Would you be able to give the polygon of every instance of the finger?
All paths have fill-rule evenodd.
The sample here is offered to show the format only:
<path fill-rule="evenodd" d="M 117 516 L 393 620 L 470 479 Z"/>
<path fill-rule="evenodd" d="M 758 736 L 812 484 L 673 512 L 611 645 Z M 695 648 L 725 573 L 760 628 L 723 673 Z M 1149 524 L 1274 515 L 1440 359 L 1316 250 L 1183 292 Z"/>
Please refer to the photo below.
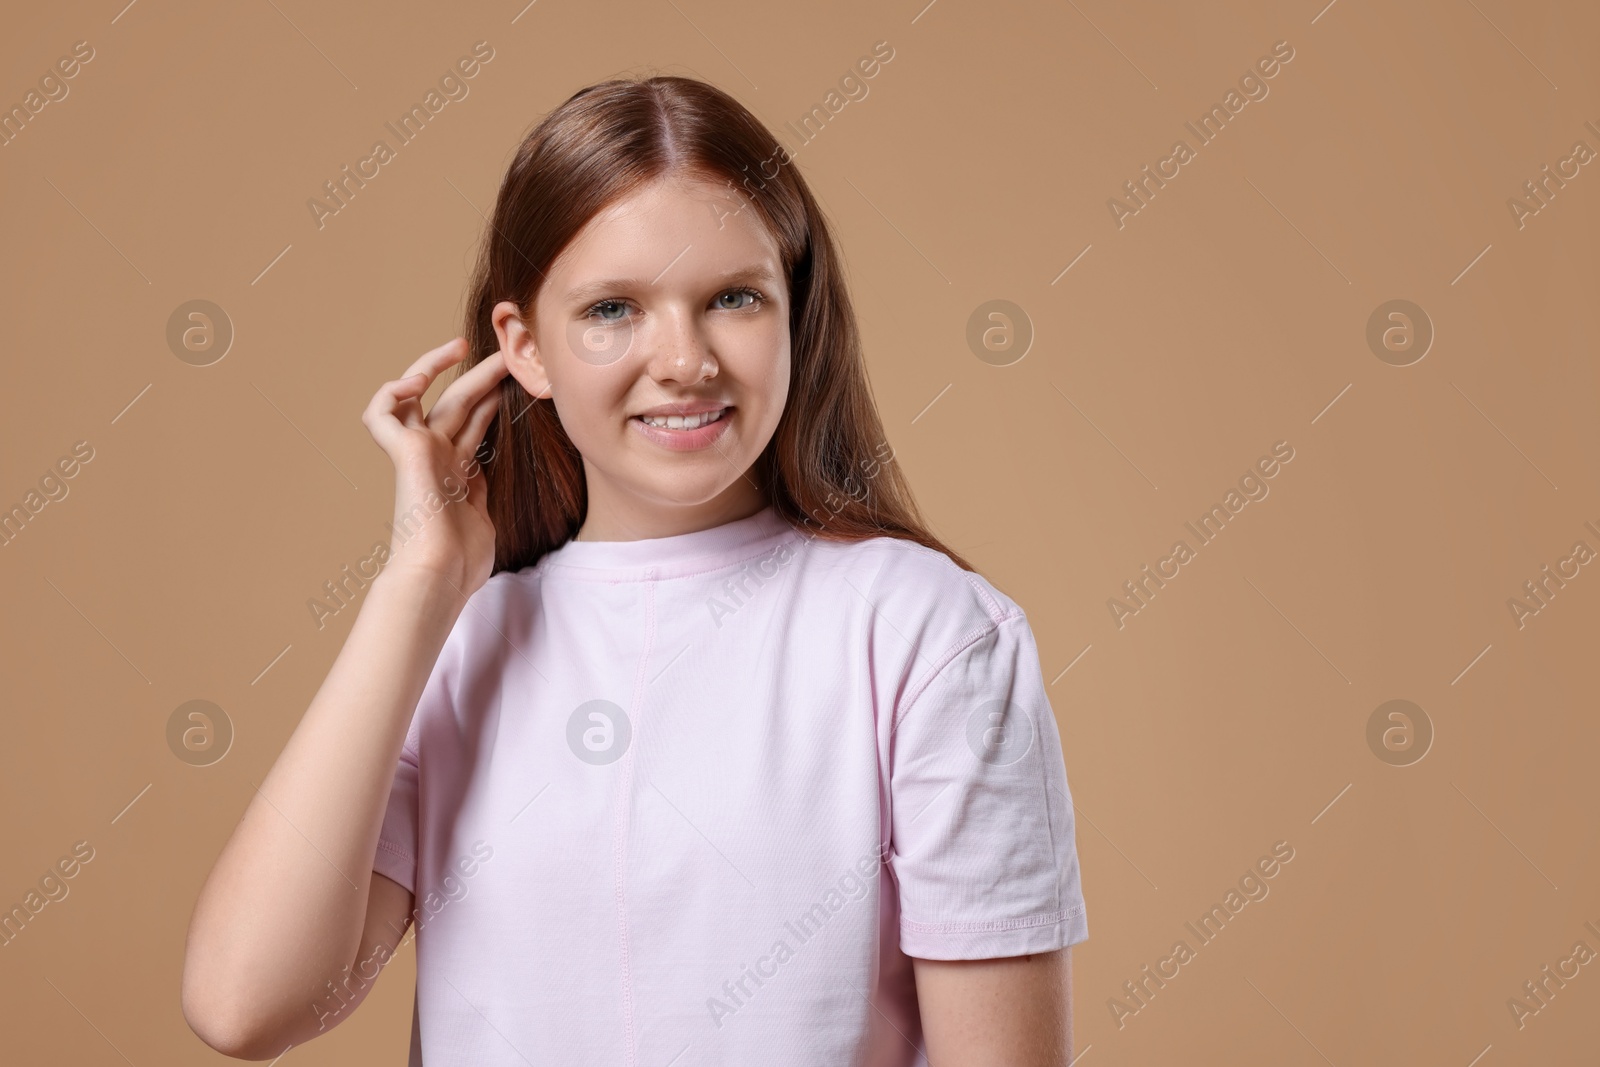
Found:
<path fill-rule="evenodd" d="M 401 424 L 420 428 L 422 424 L 420 406 L 415 402 L 430 384 L 424 374 L 416 374 L 409 377 L 386 382 L 377 391 L 362 414 L 362 422 L 377 435 L 377 427 L 383 427 L 386 435 L 398 430 Z M 380 445 L 384 445 L 384 439 L 379 438 Z"/>
<path fill-rule="evenodd" d="M 474 457 L 481 446 L 488 428 L 500 406 L 500 394 L 498 390 L 494 390 L 478 400 L 469 413 L 464 426 L 454 439 L 458 454 L 464 457 Z"/>
<path fill-rule="evenodd" d="M 387 451 L 391 442 L 400 429 L 397 411 L 400 404 L 420 394 L 426 383 L 421 374 L 410 377 L 386 382 L 376 391 L 361 415 L 361 420 L 381 447 Z"/>
<path fill-rule="evenodd" d="M 458 362 L 468 354 L 465 338 L 458 336 L 419 357 L 406 371 L 403 378 L 419 373 L 425 373 L 430 384 L 441 371 Z"/>
<path fill-rule="evenodd" d="M 430 384 L 425 374 L 419 373 L 406 378 L 398 379 L 384 384 L 375 399 L 382 398 L 384 403 L 392 410 L 405 402 L 420 399 Z"/>
<path fill-rule="evenodd" d="M 502 352 L 497 351 L 460 376 L 445 389 L 427 415 L 427 425 L 454 440 L 470 412 L 485 395 L 498 395 L 497 385 L 509 372 Z"/>
<path fill-rule="evenodd" d="M 401 427 L 420 429 L 427 425 L 419 402 L 439 373 L 466 357 L 467 351 L 465 338 L 458 336 L 426 353 L 412 364 L 405 375 L 381 386 L 364 412 L 362 419 L 381 447 L 388 451 Z"/>

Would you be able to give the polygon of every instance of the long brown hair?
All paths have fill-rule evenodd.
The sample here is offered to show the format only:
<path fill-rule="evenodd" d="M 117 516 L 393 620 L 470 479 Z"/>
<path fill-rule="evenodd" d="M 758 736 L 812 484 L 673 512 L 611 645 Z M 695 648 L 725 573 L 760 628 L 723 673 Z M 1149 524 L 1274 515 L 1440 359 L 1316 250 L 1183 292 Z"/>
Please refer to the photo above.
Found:
<path fill-rule="evenodd" d="M 975 568 L 928 531 L 886 438 L 867 381 L 859 333 L 833 238 L 819 206 L 785 149 L 741 103 L 708 83 L 675 75 L 603 81 L 580 90 L 542 119 L 523 140 L 502 181 L 472 280 L 464 332 L 471 352 L 460 373 L 499 350 L 490 315 L 497 302 L 511 299 L 530 324 L 537 291 L 554 259 L 595 214 L 653 180 L 677 173 L 735 185 L 756 210 L 778 245 L 790 292 L 791 376 L 786 406 L 774 433 L 753 468 L 768 503 L 797 529 L 823 539 L 849 543 L 879 536 L 902 537 L 943 553 L 966 571 Z M 536 401 L 509 375 L 500 384 L 499 408 L 484 441 L 494 457 L 485 466 L 489 514 L 496 531 L 495 573 L 528 567 L 575 535 L 585 518 L 587 499 L 582 460 L 549 401 Z"/>

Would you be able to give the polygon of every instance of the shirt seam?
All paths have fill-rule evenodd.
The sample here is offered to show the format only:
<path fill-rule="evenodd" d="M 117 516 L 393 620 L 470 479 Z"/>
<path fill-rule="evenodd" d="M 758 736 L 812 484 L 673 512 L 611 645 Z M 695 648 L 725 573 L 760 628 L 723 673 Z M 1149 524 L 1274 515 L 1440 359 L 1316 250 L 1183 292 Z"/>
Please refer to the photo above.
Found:
<path fill-rule="evenodd" d="M 1050 846 L 1052 866 L 1057 873 L 1054 882 L 1056 903 L 1059 911 L 1061 904 L 1061 867 L 1055 841 L 1054 819 L 1051 810 L 1052 802 L 1050 796 L 1051 784 L 1048 779 L 1048 769 L 1042 765 L 1046 761 L 1041 761 L 1040 774 L 1041 790 L 1046 821 L 1046 833 Z M 1034 722 L 1033 727 L 1036 734 L 1041 730 L 1040 724 Z"/>
<path fill-rule="evenodd" d="M 377 844 L 378 849 L 385 850 L 394 854 L 411 863 L 415 863 L 415 856 L 403 847 L 380 838 Z"/>
<path fill-rule="evenodd" d="M 1011 617 L 992 596 L 989 591 L 973 572 L 962 570 L 962 574 L 984 602 L 992 621 L 997 624 Z"/>
<path fill-rule="evenodd" d="M 712 555 L 705 557 L 707 564 L 696 570 L 660 575 L 661 564 L 646 564 L 609 568 L 596 568 L 554 561 L 544 562 L 528 573 L 549 572 L 565 572 L 563 576 L 576 580 L 613 584 L 638 584 L 691 578 L 721 570 L 756 558 L 785 539 L 800 540 L 799 532 L 792 527 L 787 530 L 776 531 L 749 545 L 754 549 L 749 554 L 732 557 Z"/>
<path fill-rule="evenodd" d="M 632 702 L 633 721 L 628 748 L 623 757 L 622 777 L 617 800 L 618 812 L 613 847 L 624 1031 L 625 1066 L 633 1067 L 637 1059 L 633 1001 L 631 948 L 626 903 L 627 841 L 630 828 L 630 806 L 636 745 L 643 721 L 641 710 L 649 658 L 653 648 L 655 632 L 655 600 L 656 568 L 650 567 L 645 585 L 646 613 L 645 637 L 636 676 Z"/>
<path fill-rule="evenodd" d="M 995 932 L 1016 929 L 1024 929 L 1055 924 L 1069 920 L 1085 913 L 1087 905 L 1079 905 L 1072 908 L 1026 918 L 1001 920 L 957 922 L 926 923 L 902 917 L 901 922 L 903 928 L 908 932 L 929 934 Z"/>
<path fill-rule="evenodd" d="M 1025 613 L 1018 609 L 1012 613 L 967 632 L 945 653 L 936 661 L 934 666 L 917 682 L 909 690 L 902 709 L 896 718 L 891 732 L 897 731 L 898 727 L 909 714 L 916 703 L 938 678 L 945 668 L 974 645 L 991 634 L 997 633 L 1001 625 L 1018 618 L 1025 618 Z"/>
<path fill-rule="evenodd" d="M 992 596 L 979 575 L 960 567 L 944 553 L 914 541 L 905 541 L 912 548 L 936 557 L 946 565 L 956 570 L 979 597 L 989 618 L 987 623 L 966 633 L 945 653 L 936 660 L 931 668 L 907 690 L 907 695 L 890 731 L 892 737 L 921 694 L 936 680 L 942 669 L 969 647 L 1010 619 L 1026 614 L 1015 604 L 1009 612 Z M 886 556 L 879 564 L 864 596 L 870 606 L 873 602 L 872 595 L 888 561 Z"/>

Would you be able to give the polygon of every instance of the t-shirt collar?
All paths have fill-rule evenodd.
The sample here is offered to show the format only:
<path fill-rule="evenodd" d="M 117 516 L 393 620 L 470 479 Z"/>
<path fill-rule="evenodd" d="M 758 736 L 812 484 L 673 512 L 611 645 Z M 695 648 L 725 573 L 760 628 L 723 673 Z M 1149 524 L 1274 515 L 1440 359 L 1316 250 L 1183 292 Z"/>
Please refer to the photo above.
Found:
<path fill-rule="evenodd" d="M 782 534 L 796 531 L 770 504 L 750 516 L 705 529 L 663 537 L 623 541 L 568 541 L 542 558 L 539 565 L 571 573 L 591 571 L 593 577 L 624 581 L 629 578 L 668 577 L 738 560 L 758 554 L 767 542 L 775 542 Z"/>

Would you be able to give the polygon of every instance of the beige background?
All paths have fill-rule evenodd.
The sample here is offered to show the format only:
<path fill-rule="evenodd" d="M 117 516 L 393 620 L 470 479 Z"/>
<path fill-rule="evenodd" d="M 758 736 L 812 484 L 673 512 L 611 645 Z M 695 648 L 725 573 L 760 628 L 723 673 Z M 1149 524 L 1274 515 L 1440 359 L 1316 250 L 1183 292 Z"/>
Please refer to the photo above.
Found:
<path fill-rule="evenodd" d="M 335 657 L 353 611 L 316 630 L 305 602 L 386 533 L 392 473 L 358 419 L 377 384 L 459 330 L 465 273 L 504 166 L 525 129 L 581 85 L 625 72 L 693 73 L 730 90 L 774 129 L 806 113 L 880 39 L 895 57 L 797 158 L 843 241 L 888 434 L 937 530 L 1028 610 L 1066 748 L 1092 938 L 1074 951 L 1080 1063 L 1545 1064 L 1592 1062 L 1600 1035 L 1600 963 L 1590 963 L 1520 1029 L 1506 1002 L 1600 924 L 1594 697 L 1600 567 L 1589 565 L 1520 630 L 1506 602 L 1581 539 L 1600 551 L 1595 349 L 1600 163 L 1591 163 L 1519 230 L 1506 201 L 1600 126 L 1599 14 L 1580 1 L 1232 2 L 1207 13 L 1149 2 L 760 5 L 715 2 L 332 6 L 292 0 L 229 6 L 111 3 L 13 6 L 0 39 L 0 100 L 9 108 L 79 39 L 96 55 L 0 156 L 7 382 L 0 507 L 10 508 L 80 439 L 95 456 L 0 554 L 5 609 L 2 904 L 8 908 L 81 839 L 96 856 L 0 955 L 0 1058 L 9 1063 L 197 1063 L 221 1060 L 186 1029 L 178 996 L 185 927 L 202 878 Z M 496 51 L 469 89 L 319 231 L 305 204 L 480 39 Z M 1120 630 L 1105 605 L 1280 439 L 1296 450 L 1270 487 Z M 1106 204 L 1281 39 L 1296 55 L 1225 131 L 1120 230 Z M 1107 1003 L 1175 941 L 1278 840 L 1296 849 L 1270 889 L 1119 1029 Z M 409 948 L 357 1015 L 283 1062 L 396 1064 L 406 1055 L 415 957 Z M 1379 361 L 1364 339 L 1373 309 L 1396 297 L 1420 304 L 1437 332 L 1426 358 L 1405 368 Z M 178 360 L 164 341 L 168 316 L 193 298 L 220 304 L 237 333 L 224 359 L 202 368 Z M 238 733 L 222 761 L 195 768 L 167 748 L 172 711 L 196 697 L 220 704 Z M 1019 363 L 993 367 L 966 347 L 967 317 L 992 298 L 1024 308 L 1037 336 Z M 1368 717 L 1397 697 L 1420 705 L 1436 733 L 1425 759 L 1392 767 L 1367 746 Z"/>

